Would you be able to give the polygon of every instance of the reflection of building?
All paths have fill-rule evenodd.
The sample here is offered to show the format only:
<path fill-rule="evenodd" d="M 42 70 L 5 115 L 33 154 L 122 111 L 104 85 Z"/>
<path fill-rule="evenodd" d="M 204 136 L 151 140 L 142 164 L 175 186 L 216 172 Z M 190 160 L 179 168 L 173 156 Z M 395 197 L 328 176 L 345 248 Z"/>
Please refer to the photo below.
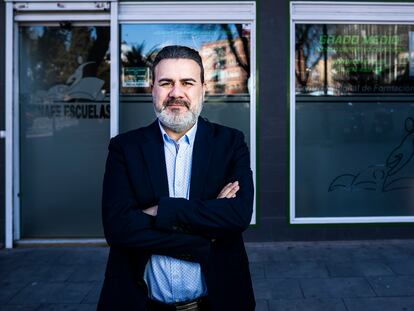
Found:
<path fill-rule="evenodd" d="M 332 65 L 332 58 L 328 58 L 326 62 L 323 58 L 316 61 L 315 63 L 308 67 L 306 64 L 306 60 L 302 52 L 302 56 L 299 60 L 296 54 L 296 80 L 298 84 L 297 88 L 297 92 L 314 95 L 332 95 L 333 87 L 333 75 L 334 69 Z"/>
<path fill-rule="evenodd" d="M 233 43 L 234 51 L 230 48 L 230 44 L 228 40 L 224 40 L 207 43 L 202 45 L 200 51 L 205 69 L 205 79 L 207 83 L 207 94 L 228 94 L 247 93 L 247 81 L 248 77 L 246 71 L 238 63 L 235 54 L 236 52 L 240 59 L 245 65 L 247 62 L 247 58 L 244 50 L 242 41 L 238 37 Z"/>

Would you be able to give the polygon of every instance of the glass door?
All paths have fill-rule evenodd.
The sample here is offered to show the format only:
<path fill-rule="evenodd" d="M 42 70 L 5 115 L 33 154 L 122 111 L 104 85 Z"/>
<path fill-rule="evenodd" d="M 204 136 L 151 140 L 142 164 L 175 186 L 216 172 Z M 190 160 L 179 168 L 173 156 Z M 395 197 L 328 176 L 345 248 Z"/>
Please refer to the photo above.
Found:
<path fill-rule="evenodd" d="M 110 56 L 109 52 L 110 26 L 102 24 L 61 22 L 52 24 L 19 24 L 18 33 L 18 84 L 20 155 L 20 230 L 21 238 L 50 238 L 103 237 L 100 212 L 101 187 L 110 132 Z"/>

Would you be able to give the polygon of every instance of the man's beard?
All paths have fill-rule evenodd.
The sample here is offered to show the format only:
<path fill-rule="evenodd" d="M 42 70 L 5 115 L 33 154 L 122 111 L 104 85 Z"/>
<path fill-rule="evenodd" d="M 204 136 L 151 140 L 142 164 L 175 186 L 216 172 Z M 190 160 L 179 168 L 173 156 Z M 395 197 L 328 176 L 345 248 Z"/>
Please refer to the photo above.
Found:
<path fill-rule="evenodd" d="M 172 131 L 176 133 L 180 133 L 192 127 L 196 123 L 197 119 L 201 112 L 203 104 L 203 100 L 201 97 L 199 105 L 194 105 L 192 108 L 189 102 L 182 99 L 168 98 L 163 104 L 161 111 L 158 111 L 154 104 L 155 113 L 161 124 Z M 176 113 L 176 111 L 167 109 L 168 105 L 181 105 L 186 107 L 188 109 L 182 114 L 178 108 Z"/>

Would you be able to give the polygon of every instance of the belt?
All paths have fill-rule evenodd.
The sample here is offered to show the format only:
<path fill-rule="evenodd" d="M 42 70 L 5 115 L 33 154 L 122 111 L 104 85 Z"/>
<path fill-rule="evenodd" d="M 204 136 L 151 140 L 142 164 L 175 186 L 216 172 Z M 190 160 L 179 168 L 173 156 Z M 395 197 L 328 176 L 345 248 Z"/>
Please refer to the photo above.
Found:
<path fill-rule="evenodd" d="M 201 297 L 194 300 L 183 302 L 176 303 L 172 304 L 166 304 L 155 300 L 149 299 L 147 303 L 147 309 L 150 311 L 209 311 L 211 310 L 209 302 L 207 296 Z"/>

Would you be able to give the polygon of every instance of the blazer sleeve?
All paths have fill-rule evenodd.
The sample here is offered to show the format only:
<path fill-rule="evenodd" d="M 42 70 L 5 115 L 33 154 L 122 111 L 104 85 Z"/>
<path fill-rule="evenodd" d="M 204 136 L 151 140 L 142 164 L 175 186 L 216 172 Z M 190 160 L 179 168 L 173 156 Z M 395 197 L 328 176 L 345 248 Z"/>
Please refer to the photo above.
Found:
<path fill-rule="evenodd" d="M 230 182 L 239 181 L 240 188 L 236 195 L 236 198 L 203 200 L 196 199 L 170 198 L 164 197 L 160 199 L 158 206 L 158 213 L 155 219 L 155 228 L 162 229 L 199 234 L 209 238 L 217 238 L 241 232 L 248 228 L 252 216 L 254 191 L 252 172 L 250 168 L 250 161 L 249 152 L 242 133 L 237 131 L 230 168 L 226 182 Z"/>
<path fill-rule="evenodd" d="M 111 139 L 109 146 L 109 150 L 104 177 L 102 201 L 102 215 L 104 231 L 106 239 L 109 245 L 120 246 L 153 253 L 172 256 L 180 256 L 183 252 L 190 253 L 196 257 L 210 247 L 210 241 L 198 235 L 177 232 L 173 233 L 154 229 L 154 217 L 148 215 L 142 212 L 141 208 L 138 204 L 129 179 L 127 167 L 123 150 L 116 139 Z"/>

